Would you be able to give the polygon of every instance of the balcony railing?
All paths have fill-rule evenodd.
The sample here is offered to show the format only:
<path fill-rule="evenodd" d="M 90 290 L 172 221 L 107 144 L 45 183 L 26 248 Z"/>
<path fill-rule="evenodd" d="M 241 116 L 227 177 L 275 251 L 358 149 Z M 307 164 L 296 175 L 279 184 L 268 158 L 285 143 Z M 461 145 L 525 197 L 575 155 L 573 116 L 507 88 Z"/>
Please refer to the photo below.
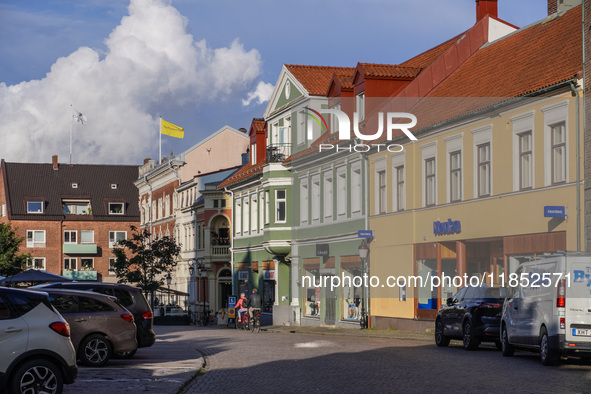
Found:
<path fill-rule="evenodd" d="M 214 256 L 229 255 L 230 252 L 229 251 L 230 246 L 228 245 L 216 245 L 211 247 L 211 255 Z"/>
<path fill-rule="evenodd" d="M 282 162 L 288 158 L 291 154 L 291 144 L 285 143 L 280 143 L 276 144 L 272 144 L 267 147 L 267 163 L 275 163 Z"/>

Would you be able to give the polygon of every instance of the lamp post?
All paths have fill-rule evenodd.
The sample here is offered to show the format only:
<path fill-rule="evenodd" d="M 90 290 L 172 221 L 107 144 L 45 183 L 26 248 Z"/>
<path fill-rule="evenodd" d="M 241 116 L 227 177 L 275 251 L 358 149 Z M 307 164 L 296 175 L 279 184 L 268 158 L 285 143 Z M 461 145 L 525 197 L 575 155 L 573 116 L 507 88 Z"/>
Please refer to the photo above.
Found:
<path fill-rule="evenodd" d="M 366 259 L 369 252 L 369 248 L 365 242 L 365 240 L 363 240 L 361 245 L 358 248 L 359 255 L 361 260 L 362 270 L 362 278 L 363 282 L 362 291 L 362 305 L 360 323 L 361 329 L 366 329 L 368 326 L 367 322 L 366 309 L 366 282 L 365 284 L 366 276 Z"/>
<path fill-rule="evenodd" d="M 205 285 L 207 274 L 207 270 L 205 264 L 204 258 L 200 257 L 199 258 L 191 259 L 196 263 L 189 265 L 189 271 L 192 278 L 194 273 L 203 279 L 202 286 L 202 316 L 205 320 L 205 300 L 206 294 Z M 196 296 L 197 299 L 197 293 Z"/>

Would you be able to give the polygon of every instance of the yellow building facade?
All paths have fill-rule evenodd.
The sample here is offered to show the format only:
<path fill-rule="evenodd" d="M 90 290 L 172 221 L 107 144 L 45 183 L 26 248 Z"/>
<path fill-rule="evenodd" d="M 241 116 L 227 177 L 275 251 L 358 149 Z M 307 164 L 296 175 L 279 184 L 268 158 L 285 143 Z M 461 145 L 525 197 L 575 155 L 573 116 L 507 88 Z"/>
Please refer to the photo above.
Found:
<path fill-rule="evenodd" d="M 432 320 L 442 303 L 469 280 L 501 286 L 516 269 L 519 263 L 537 255 L 563 250 L 580 251 L 583 244 L 583 125 L 581 98 L 572 97 L 569 87 L 565 85 L 556 96 L 517 101 L 509 100 L 503 105 L 417 132 L 418 141 L 404 144 L 404 151 L 393 153 L 386 150 L 369 155 L 369 225 L 374 235 L 370 248 L 369 266 L 371 276 L 376 277 L 370 287 L 370 312 L 373 327 L 383 328 L 400 326 L 403 319 Z M 446 107 L 440 100 L 435 107 Z"/>

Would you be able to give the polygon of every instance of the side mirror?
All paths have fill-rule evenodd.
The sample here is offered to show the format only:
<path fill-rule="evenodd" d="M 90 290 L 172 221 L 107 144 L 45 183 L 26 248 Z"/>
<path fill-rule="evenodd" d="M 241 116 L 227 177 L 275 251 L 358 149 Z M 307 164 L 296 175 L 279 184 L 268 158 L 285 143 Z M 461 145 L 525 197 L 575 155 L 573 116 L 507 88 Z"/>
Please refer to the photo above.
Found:
<path fill-rule="evenodd" d="M 447 306 L 450 306 L 454 304 L 454 300 L 450 297 L 451 298 L 447 298 L 446 302 Z"/>
<path fill-rule="evenodd" d="M 507 296 L 507 288 L 503 287 L 501 287 L 499 292 L 500 298 L 506 298 Z"/>

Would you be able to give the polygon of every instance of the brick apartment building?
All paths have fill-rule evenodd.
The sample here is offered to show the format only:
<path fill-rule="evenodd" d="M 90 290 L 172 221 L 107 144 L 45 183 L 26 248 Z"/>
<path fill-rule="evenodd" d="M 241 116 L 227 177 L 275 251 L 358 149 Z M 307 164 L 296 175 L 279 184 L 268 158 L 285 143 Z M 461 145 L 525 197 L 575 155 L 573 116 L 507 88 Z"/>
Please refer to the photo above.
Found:
<path fill-rule="evenodd" d="M 76 165 L 58 164 L 58 156 L 53 156 L 51 164 L 9 163 L 2 160 L 0 166 L 0 223 L 10 222 L 18 235 L 25 238 L 18 252 L 30 253 L 32 258 L 26 267 L 44 270 L 78 280 L 116 281 L 116 276 L 108 269 L 112 260 L 112 249 L 116 241 L 128 237 L 131 225 L 139 226 L 138 191 L 133 182 L 137 179 L 138 167 L 119 165 Z"/>

